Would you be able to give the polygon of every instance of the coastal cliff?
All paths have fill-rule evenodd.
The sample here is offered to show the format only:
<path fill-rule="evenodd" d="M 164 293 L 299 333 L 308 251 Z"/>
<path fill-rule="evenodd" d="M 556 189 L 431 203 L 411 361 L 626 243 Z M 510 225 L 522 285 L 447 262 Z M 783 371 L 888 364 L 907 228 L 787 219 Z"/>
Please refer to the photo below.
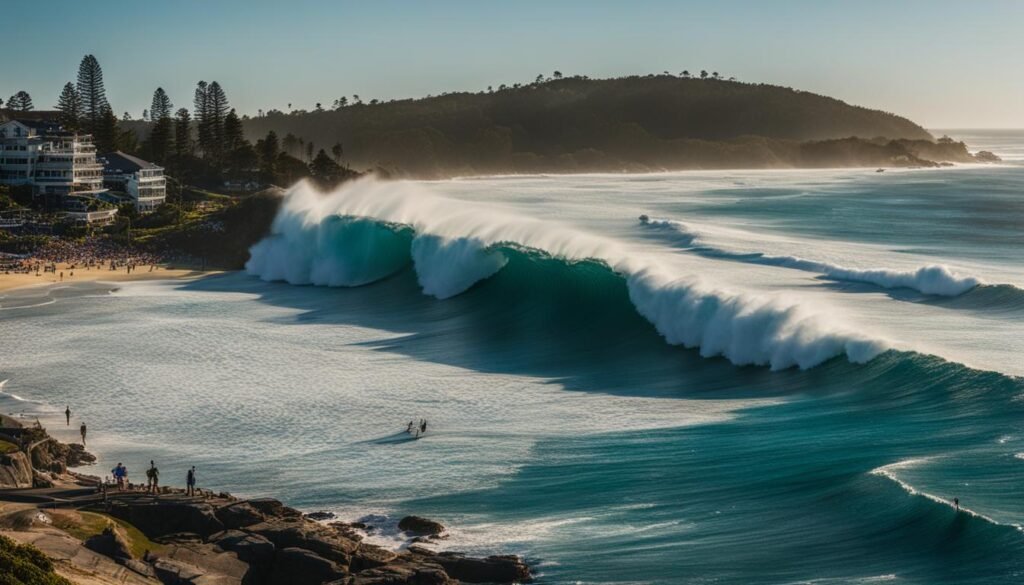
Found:
<path fill-rule="evenodd" d="M 211 585 L 454 585 L 458 583 L 507 583 L 531 581 L 529 567 L 516 556 L 470 557 L 455 553 L 435 551 L 429 546 L 444 536 L 445 528 L 437 522 L 417 517 L 404 518 L 399 527 L 410 541 L 400 550 L 391 550 L 366 542 L 366 535 L 375 529 L 365 524 L 338 522 L 331 513 L 304 514 L 272 498 L 242 499 L 201 489 L 195 496 L 164 486 L 157 495 L 131 484 L 124 492 L 102 485 L 98 479 L 66 471 L 68 464 L 90 460 L 82 448 L 63 444 L 47 437 L 33 437 L 32 457 L 21 451 L 0 455 L 0 534 L 6 547 L 42 559 L 39 570 L 50 574 L 45 583 L 86 583 L 92 585 L 120 584 Z M 13 568 L 0 564 L 0 580 L 14 576 Z M 31 427 L 33 434 L 46 433 L 41 428 Z"/>

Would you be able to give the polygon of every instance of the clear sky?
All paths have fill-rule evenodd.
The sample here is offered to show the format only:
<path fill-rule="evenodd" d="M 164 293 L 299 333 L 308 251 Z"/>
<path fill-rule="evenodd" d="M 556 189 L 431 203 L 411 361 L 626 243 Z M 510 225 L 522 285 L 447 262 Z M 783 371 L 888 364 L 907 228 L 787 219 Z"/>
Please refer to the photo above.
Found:
<path fill-rule="evenodd" d="M 38 109 L 52 107 L 63 84 L 74 79 L 81 56 L 92 52 L 102 65 L 109 99 L 116 111 L 139 116 L 157 86 L 165 87 L 176 107 L 189 106 L 196 81 L 220 81 L 233 105 L 242 113 L 287 106 L 310 109 L 319 101 L 326 105 L 341 95 L 359 94 L 364 100 L 411 97 L 525 81 L 553 70 L 596 77 L 706 69 L 747 81 L 767 82 L 827 94 L 855 104 L 892 111 L 931 128 L 1000 127 L 1024 128 L 1024 0 L 854 0 L 721 0 L 702 2 L 647 0 L 608 2 L 597 0 L 496 1 L 417 0 L 401 1 L 257 0 L 51 0 L 47 2 L 4 2 L 0 37 L 7 51 L 0 67 L 0 93 L 4 99 L 21 88 L 30 92 Z"/>

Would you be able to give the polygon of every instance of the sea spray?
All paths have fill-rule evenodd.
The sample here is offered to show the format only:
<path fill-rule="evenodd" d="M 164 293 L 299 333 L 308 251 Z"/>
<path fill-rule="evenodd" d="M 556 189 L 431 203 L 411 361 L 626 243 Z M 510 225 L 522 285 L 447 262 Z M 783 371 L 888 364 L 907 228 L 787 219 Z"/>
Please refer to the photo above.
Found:
<path fill-rule="evenodd" d="M 674 230 L 680 243 L 684 246 L 714 257 L 788 268 L 817 273 L 829 279 L 870 284 L 886 289 L 907 288 L 929 295 L 956 297 L 970 291 L 984 283 L 981 279 L 971 276 L 958 274 L 945 265 L 929 265 L 907 270 L 900 270 L 884 268 L 872 269 L 858 269 L 786 255 L 772 255 L 757 251 L 738 251 L 713 245 L 700 229 L 679 221 L 667 219 L 652 219 L 643 223 L 656 228 L 668 228 Z"/>
<path fill-rule="evenodd" d="M 702 356 L 723 356 L 738 365 L 767 365 L 775 369 L 812 367 L 844 353 L 852 362 L 865 362 L 886 349 L 887 343 L 858 333 L 833 317 L 778 295 L 758 295 L 727 290 L 689 275 L 674 275 L 661 266 L 656 258 L 628 246 L 561 225 L 438 197 L 409 183 L 383 183 L 367 178 L 323 196 L 302 182 L 291 189 L 273 225 L 271 235 L 253 247 L 246 271 L 263 279 L 329 286 L 355 286 L 370 283 L 399 271 L 411 260 L 423 293 L 443 300 L 459 294 L 501 270 L 508 263 L 501 247 L 535 253 L 565 262 L 598 261 L 626 281 L 634 308 L 655 326 L 668 343 L 699 349 Z"/>

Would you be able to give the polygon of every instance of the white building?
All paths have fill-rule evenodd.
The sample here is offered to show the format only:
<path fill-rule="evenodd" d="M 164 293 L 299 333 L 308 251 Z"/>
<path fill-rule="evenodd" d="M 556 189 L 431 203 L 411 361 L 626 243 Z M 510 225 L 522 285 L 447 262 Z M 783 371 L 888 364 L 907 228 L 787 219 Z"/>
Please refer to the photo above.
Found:
<path fill-rule="evenodd" d="M 122 152 L 116 151 L 102 156 L 104 171 L 104 184 L 113 192 L 123 194 L 131 199 L 137 209 L 142 212 L 151 211 L 166 201 L 166 181 L 163 168 L 157 165 Z"/>
<path fill-rule="evenodd" d="M 63 199 L 67 196 L 97 198 L 106 192 L 103 186 L 103 165 L 97 161 L 95 148 L 90 135 L 66 132 L 56 123 L 40 120 L 12 120 L 0 124 L 0 184 L 15 185 L 32 185 L 34 193 Z"/>

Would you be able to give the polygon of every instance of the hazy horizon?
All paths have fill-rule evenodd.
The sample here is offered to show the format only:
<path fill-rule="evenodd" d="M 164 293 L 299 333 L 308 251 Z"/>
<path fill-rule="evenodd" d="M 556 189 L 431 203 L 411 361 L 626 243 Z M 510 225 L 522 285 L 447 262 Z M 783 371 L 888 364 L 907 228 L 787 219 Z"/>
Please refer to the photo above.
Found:
<path fill-rule="evenodd" d="M 232 0 L 206 5 L 195 0 L 147 7 L 144 15 L 132 4 L 120 0 L 83 5 L 62 1 L 53 13 L 15 4 L 5 10 L 19 26 L 6 34 L 11 46 L 28 48 L 19 59 L 6 63 L 2 99 L 22 89 L 31 93 L 36 109 L 51 109 L 64 82 L 73 81 L 82 55 L 93 53 L 103 66 L 108 97 L 118 116 L 126 111 L 138 119 L 158 85 L 167 91 L 176 107 L 190 107 L 197 80 L 219 81 L 240 113 L 254 114 L 260 109 L 312 109 L 317 101 L 328 107 L 335 98 L 359 94 L 364 100 L 413 98 L 453 91 L 478 91 L 505 83 L 526 82 L 553 71 L 598 77 L 708 69 L 744 81 L 782 85 L 826 95 L 857 105 L 896 113 L 931 129 L 1024 129 L 1024 78 L 1015 60 L 1023 51 L 1024 4 L 1000 0 L 973 5 L 913 1 L 891 6 L 876 1 L 856 5 L 792 1 L 765 6 L 754 2 L 675 3 L 659 0 L 618 5 L 567 1 L 550 6 L 532 2 L 501 5 L 447 1 L 429 6 L 382 1 L 371 6 L 347 2 L 246 3 Z M 66 28 L 75 34 L 51 34 Z"/>

